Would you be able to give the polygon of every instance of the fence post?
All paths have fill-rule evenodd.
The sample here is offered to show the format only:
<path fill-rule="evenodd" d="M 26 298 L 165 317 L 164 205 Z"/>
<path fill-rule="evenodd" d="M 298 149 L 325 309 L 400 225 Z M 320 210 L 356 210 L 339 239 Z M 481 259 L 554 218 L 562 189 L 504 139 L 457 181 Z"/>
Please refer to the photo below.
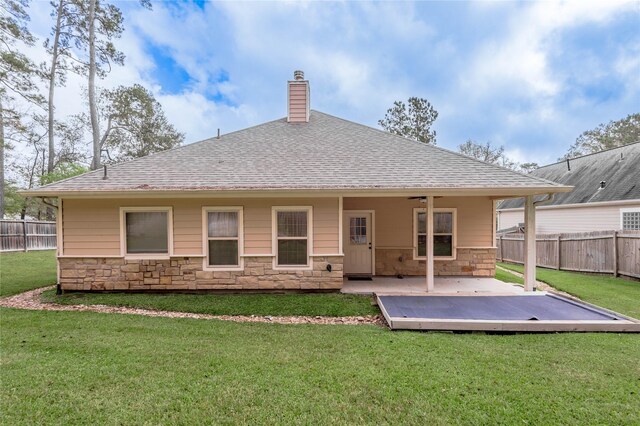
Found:
<path fill-rule="evenodd" d="M 616 277 L 618 276 L 618 254 L 617 239 L 618 231 L 614 231 L 612 241 L 613 239 L 613 276 Z"/>
<path fill-rule="evenodd" d="M 560 270 L 561 268 L 561 235 L 558 235 L 557 238 L 557 257 L 556 255 L 557 268 L 555 269 Z"/>
<path fill-rule="evenodd" d="M 500 235 L 499 239 L 500 243 L 500 260 L 502 264 L 504 261 L 503 243 L 503 235 Z"/>
<path fill-rule="evenodd" d="M 25 218 L 23 221 L 23 249 L 26 253 L 28 251 L 27 240 L 27 221 Z"/>

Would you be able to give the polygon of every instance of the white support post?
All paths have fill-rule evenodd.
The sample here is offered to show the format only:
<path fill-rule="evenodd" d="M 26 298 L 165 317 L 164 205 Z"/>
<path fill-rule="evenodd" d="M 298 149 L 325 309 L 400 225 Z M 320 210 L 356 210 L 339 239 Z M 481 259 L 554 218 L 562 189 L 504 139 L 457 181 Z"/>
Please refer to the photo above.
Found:
<path fill-rule="evenodd" d="M 427 292 L 434 292 L 434 229 L 433 216 L 434 200 L 433 196 L 426 196 L 426 213 L 425 217 L 426 225 L 426 276 Z"/>
<path fill-rule="evenodd" d="M 525 210 L 524 208 L 525 218 L 524 251 L 524 287 L 525 291 L 533 291 L 536 283 L 536 233 L 535 206 L 533 196 L 527 196 L 525 199 Z"/>

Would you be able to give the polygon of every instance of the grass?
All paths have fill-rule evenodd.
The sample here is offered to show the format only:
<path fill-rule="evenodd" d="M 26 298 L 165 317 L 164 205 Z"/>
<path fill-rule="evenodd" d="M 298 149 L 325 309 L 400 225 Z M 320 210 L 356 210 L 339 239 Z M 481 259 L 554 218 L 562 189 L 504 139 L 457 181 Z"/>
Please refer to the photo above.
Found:
<path fill-rule="evenodd" d="M 421 424 L 639 424 L 640 335 L 582 333 L 505 335 L 396 332 L 373 326 L 281 325 L 148 317 L 84 312 L 55 312 L 0 309 L 0 378 L 0 424 L 14 425 L 27 424 L 363 424 L 396 423 Z M 189 296 L 176 298 L 154 295 L 95 294 L 96 297 L 141 298 L 135 305 L 151 300 L 172 308 L 207 297 L 196 309 L 213 309 L 217 312 L 240 312 L 245 309 L 267 309 L 261 313 L 292 309 L 297 312 L 337 312 L 351 309 L 362 313 L 372 308 L 367 299 L 337 295 L 275 295 L 267 297 Z M 27 274 L 50 276 L 55 268 L 30 256 L 26 261 L 13 263 Z M 624 291 L 618 303 L 618 292 L 611 291 L 609 307 L 622 311 L 629 295 L 640 301 L 638 294 Z M 27 281 L 12 270 L 14 288 Z M 72 294 L 66 300 L 71 303 L 82 295 Z M 313 307 L 325 303 L 331 307 Z"/>
<path fill-rule="evenodd" d="M 36 288 L 54 284 L 56 283 L 56 267 L 55 250 L 49 250 L 45 251 L 20 252 L 4 253 L 0 254 L 0 296 L 7 296 L 19 293 Z"/>
<path fill-rule="evenodd" d="M 640 282 L 633 281 L 607 276 L 560 271 L 541 268 L 537 268 L 537 279 L 550 285 L 557 289 L 575 296 L 585 301 L 640 319 Z M 501 267 L 523 273 L 523 265 L 498 263 Z"/>
<path fill-rule="evenodd" d="M 523 279 L 508 272 L 498 269 L 496 269 L 495 278 L 501 281 L 508 283 L 518 284 L 522 285 L 523 283 Z"/>
<path fill-rule="evenodd" d="M 55 295 L 55 290 L 44 292 L 42 300 L 65 304 L 102 304 L 115 306 L 134 307 L 160 310 L 199 313 L 218 315 L 288 315 L 329 316 L 355 316 L 374 315 L 379 313 L 377 307 L 371 305 L 372 297 L 353 295 L 331 294 L 258 294 L 222 295 L 208 294 L 136 294 L 114 293 L 69 293 L 59 296 Z"/>
<path fill-rule="evenodd" d="M 638 424 L 640 420 L 640 399 L 638 395 L 640 339 L 637 335 L 599 334 L 543 334 L 503 335 L 393 332 L 373 326 L 345 326 L 242 324 L 229 322 L 114 315 L 83 312 L 46 312 L 3 309 L 0 342 L 2 349 L 1 423 L 6 424 L 237 424 L 331 424 L 407 423 L 412 424 Z"/>

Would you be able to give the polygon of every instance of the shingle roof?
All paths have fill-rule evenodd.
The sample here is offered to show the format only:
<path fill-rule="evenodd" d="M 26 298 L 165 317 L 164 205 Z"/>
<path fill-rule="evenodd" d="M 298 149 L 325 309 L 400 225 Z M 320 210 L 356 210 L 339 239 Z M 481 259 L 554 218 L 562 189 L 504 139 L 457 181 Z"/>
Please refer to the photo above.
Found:
<path fill-rule="evenodd" d="M 431 146 L 313 110 L 308 123 L 290 124 L 284 118 L 249 128 L 120 164 L 108 167 L 108 179 L 102 180 L 103 171 L 99 170 L 48 185 L 28 192 L 30 194 L 107 191 L 186 191 L 348 189 L 348 190 L 442 188 L 538 188 L 561 191 L 566 188 L 538 177 L 524 175 L 496 166 L 477 161 L 441 148 Z"/>
<path fill-rule="evenodd" d="M 532 176 L 550 180 L 566 185 L 575 186 L 573 192 L 557 194 L 552 202 L 545 205 L 556 205 L 614 201 L 640 199 L 640 142 L 621 147 L 579 157 L 569 160 L 571 170 L 569 172 L 566 160 L 542 167 L 532 172 Z M 503 209 L 522 208 L 523 202 L 519 199 L 504 200 L 497 209 Z M 605 181 L 605 188 L 600 188 L 600 181 Z"/>

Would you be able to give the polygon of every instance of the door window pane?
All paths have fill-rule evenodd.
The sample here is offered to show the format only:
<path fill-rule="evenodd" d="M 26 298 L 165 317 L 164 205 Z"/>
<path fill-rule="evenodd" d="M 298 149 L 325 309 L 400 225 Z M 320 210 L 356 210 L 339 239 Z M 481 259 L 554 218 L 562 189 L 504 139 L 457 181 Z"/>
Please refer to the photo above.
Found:
<path fill-rule="evenodd" d="M 307 239 L 291 240 L 278 240 L 278 265 L 307 265 Z"/>
<path fill-rule="evenodd" d="M 234 211 L 232 212 L 208 212 L 208 237 L 238 237 L 238 213 Z"/>
<path fill-rule="evenodd" d="M 126 234 L 126 250 L 128 254 L 159 253 L 168 253 L 168 212 L 125 212 Z"/>
<path fill-rule="evenodd" d="M 238 263 L 238 240 L 209 240 L 208 244 L 209 252 L 209 266 L 236 266 Z"/>
<path fill-rule="evenodd" d="M 358 245 L 363 244 L 367 244 L 367 217 L 351 217 L 350 220 L 350 226 L 349 230 L 350 234 L 350 240 L 351 244 Z"/>

